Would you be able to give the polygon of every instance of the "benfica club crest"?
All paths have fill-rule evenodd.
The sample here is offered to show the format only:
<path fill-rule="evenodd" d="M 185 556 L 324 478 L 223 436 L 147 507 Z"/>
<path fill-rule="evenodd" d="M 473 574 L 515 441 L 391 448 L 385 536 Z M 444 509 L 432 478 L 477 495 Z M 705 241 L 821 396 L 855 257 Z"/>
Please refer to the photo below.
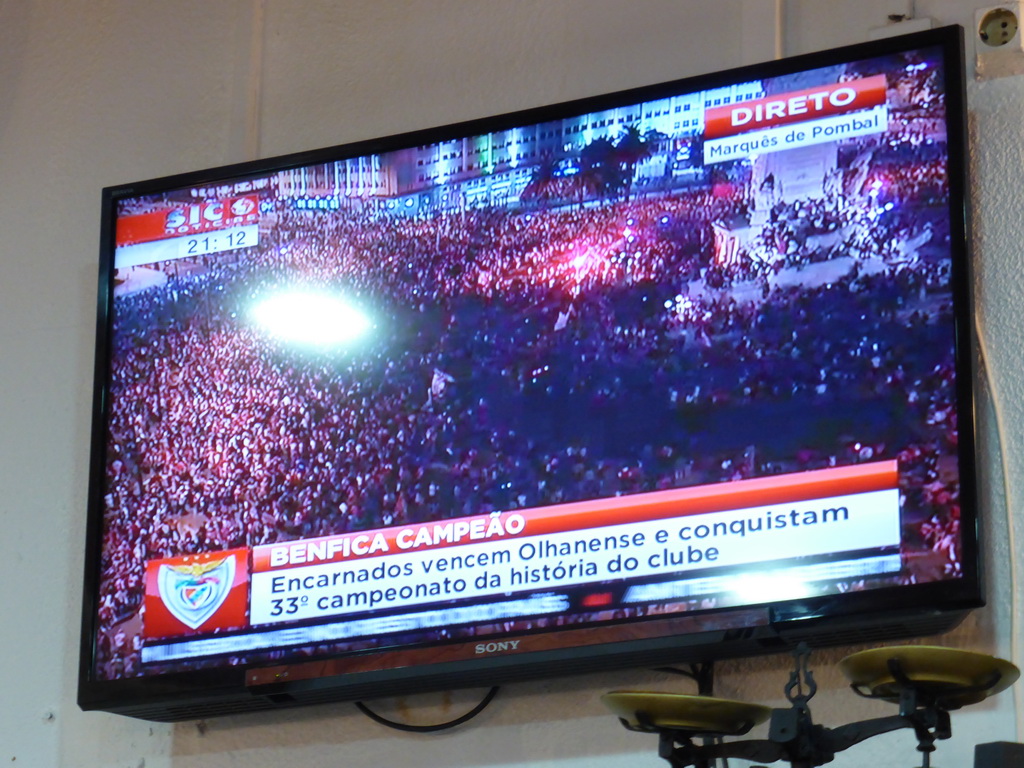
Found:
<path fill-rule="evenodd" d="M 157 582 L 160 598 L 173 616 L 192 629 L 197 629 L 221 607 L 231 590 L 235 575 L 235 558 L 233 554 L 219 559 L 190 564 L 161 564 L 158 569 Z"/>

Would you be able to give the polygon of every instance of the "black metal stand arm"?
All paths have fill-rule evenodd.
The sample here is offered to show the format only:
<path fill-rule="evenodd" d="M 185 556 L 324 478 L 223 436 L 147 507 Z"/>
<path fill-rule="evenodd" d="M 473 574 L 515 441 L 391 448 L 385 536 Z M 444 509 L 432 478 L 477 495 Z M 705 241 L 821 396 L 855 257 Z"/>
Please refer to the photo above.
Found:
<path fill-rule="evenodd" d="M 839 663 L 854 692 L 863 697 L 882 700 L 900 706 L 898 715 L 866 719 L 831 728 L 814 723 L 809 704 L 818 687 L 808 666 L 809 648 L 802 643 L 793 654 L 795 663 L 783 692 L 791 707 L 771 709 L 767 706 L 711 697 L 711 671 L 709 666 L 686 673 L 699 682 L 698 696 L 637 691 L 616 691 L 605 695 L 604 700 L 628 730 L 659 734 L 658 754 L 674 768 L 712 768 L 720 759 L 736 758 L 764 764 L 785 761 L 795 768 L 816 768 L 832 761 L 836 754 L 875 736 L 904 729 L 914 730 L 922 768 L 929 768 L 936 741 L 951 738 L 950 712 L 981 701 L 1017 682 L 1021 671 L 1009 661 L 969 651 L 931 646 L 901 646 L 864 650 L 848 656 Z M 723 737 L 744 737 L 754 725 L 769 722 L 768 738 L 723 741 Z"/>
<path fill-rule="evenodd" d="M 794 721 L 794 709 L 778 709 L 773 712 L 769 739 L 753 739 L 715 744 L 694 744 L 694 734 L 660 729 L 659 755 L 676 768 L 709 768 L 717 758 L 735 758 L 764 763 L 786 760 L 795 768 L 814 768 L 831 762 L 836 754 L 866 740 L 885 733 L 908 728 L 914 729 L 927 766 L 927 755 L 934 749 L 933 741 L 950 737 L 948 713 L 931 709 L 920 710 L 909 716 L 896 715 L 860 721 L 832 729 L 814 723 L 801 712 Z"/>
<path fill-rule="evenodd" d="M 638 713 L 640 730 L 659 732 L 659 756 L 667 760 L 673 768 L 708 768 L 719 758 L 738 758 L 755 762 L 768 763 L 785 760 L 795 768 L 814 768 L 831 762 L 836 754 L 875 736 L 902 729 L 914 729 L 924 768 L 928 768 L 935 741 L 951 738 L 950 711 L 958 706 L 936 694 L 919 688 L 903 672 L 896 660 L 890 661 L 890 670 L 898 687 L 900 711 L 898 715 L 867 719 L 832 728 L 814 724 L 808 704 L 818 688 L 807 666 L 809 652 L 805 647 L 795 652 L 796 666 L 784 691 L 792 707 L 772 710 L 768 738 L 714 743 L 707 739 L 708 734 L 697 734 L 691 731 L 660 728 Z M 998 677 L 983 682 L 977 690 L 987 690 L 998 682 Z M 970 693 L 972 689 L 958 688 L 957 696 Z M 860 695 L 875 699 L 881 697 L 857 691 Z M 736 735 L 742 735 L 750 730 L 751 725 Z M 694 738 L 704 738 L 701 744 L 694 743 Z"/>

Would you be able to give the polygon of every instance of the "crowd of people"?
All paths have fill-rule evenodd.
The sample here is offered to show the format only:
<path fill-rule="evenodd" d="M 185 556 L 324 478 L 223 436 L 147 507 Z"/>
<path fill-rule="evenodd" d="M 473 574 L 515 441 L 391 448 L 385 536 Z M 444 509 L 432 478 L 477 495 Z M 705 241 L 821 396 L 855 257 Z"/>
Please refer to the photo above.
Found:
<path fill-rule="evenodd" d="M 244 252 L 164 266 L 168 279 L 160 286 L 117 297 L 114 315 L 100 617 L 100 662 L 107 675 L 138 674 L 138 639 L 122 629 L 141 609 L 147 560 L 389 526 L 898 457 L 907 500 L 904 522 L 923 551 L 939 551 L 945 576 L 957 572 L 957 476 L 949 470 L 956 432 L 948 234 L 938 223 L 921 239 L 925 222 L 942 222 L 943 173 L 934 151 L 917 143 L 893 146 L 865 138 L 856 149 L 871 160 L 832 199 L 779 205 L 764 237 L 785 259 L 773 272 L 807 269 L 809 239 L 796 228 L 839 229 L 884 269 L 860 270 L 856 264 L 835 281 L 764 281 L 765 291 L 743 293 L 738 282 L 753 277 L 738 266 L 730 282 L 714 285 L 713 222 L 751 212 L 752 194 L 742 183 L 723 191 L 704 185 L 634 199 L 520 212 L 490 208 L 409 218 L 369 212 L 298 212 L 281 200 L 265 219 L 259 247 Z M 248 317 L 254 301 L 295 286 L 336 291 L 374 320 L 371 336 L 346 350 L 299 350 L 268 335 Z M 921 247 L 896 253 L 894 244 L 916 237 Z"/>

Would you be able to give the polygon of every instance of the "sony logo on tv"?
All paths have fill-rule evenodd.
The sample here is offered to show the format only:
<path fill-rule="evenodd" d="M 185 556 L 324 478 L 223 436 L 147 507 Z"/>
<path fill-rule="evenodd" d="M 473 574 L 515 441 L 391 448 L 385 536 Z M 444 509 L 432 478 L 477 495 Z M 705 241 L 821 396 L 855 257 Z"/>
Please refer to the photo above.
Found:
<path fill-rule="evenodd" d="M 507 641 L 476 644 L 475 649 L 475 653 L 480 654 L 500 652 L 512 650 L 517 650 L 520 640 Z"/>

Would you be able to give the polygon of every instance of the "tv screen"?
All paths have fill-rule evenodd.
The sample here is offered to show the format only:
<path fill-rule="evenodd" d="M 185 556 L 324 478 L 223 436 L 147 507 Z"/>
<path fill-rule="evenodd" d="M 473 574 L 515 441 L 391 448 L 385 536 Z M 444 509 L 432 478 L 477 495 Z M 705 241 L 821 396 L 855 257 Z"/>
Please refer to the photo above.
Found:
<path fill-rule="evenodd" d="M 818 646 L 934 633 L 950 628 L 981 602 L 977 533 L 961 31 L 948 28 L 451 126 L 104 189 L 93 443 L 79 702 L 85 707 L 168 721 L 323 700 L 360 698 L 592 670 L 775 652 L 805 641 Z"/>

